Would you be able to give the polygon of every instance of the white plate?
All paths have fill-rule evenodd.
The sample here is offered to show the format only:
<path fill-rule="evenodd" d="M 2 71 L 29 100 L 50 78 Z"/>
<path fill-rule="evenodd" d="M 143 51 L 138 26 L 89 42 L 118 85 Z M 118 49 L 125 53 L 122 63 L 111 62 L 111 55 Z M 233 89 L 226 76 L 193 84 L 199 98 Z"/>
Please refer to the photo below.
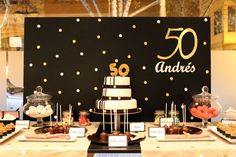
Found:
<path fill-rule="evenodd" d="M 77 140 L 77 138 L 76 137 L 72 137 L 69 139 L 62 139 L 58 138 L 46 139 L 28 139 L 24 137 L 26 136 L 20 136 L 18 139 L 18 141 L 23 142 L 73 142 Z"/>
<path fill-rule="evenodd" d="M 11 133 L 12 134 L 7 134 L 7 135 L 2 137 L 2 139 L 0 139 L 0 143 L 1 143 L 9 139 L 20 132 L 22 130 L 17 130 Z"/>
<path fill-rule="evenodd" d="M 232 139 L 228 138 L 224 135 L 221 133 L 217 131 L 217 127 L 215 126 L 210 126 L 209 129 L 215 134 L 227 141 L 232 144 L 236 144 L 236 139 Z"/>
<path fill-rule="evenodd" d="M 198 135 L 166 135 L 166 138 L 164 139 L 158 139 L 159 142 L 186 142 L 190 141 L 188 142 L 195 141 L 215 141 L 215 138 L 211 136 L 208 134 L 202 134 Z"/>

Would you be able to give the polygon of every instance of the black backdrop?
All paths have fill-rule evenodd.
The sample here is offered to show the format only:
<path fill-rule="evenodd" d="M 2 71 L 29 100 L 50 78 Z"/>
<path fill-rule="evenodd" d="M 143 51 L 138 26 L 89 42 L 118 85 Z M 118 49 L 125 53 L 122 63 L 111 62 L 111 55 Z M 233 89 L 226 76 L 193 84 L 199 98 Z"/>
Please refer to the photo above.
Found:
<path fill-rule="evenodd" d="M 25 18 L 25 25 L 24 80 L 24 101 L 26 101 L 26 96 L 32 94 L 37 85 L 42 85 L 44 92 L 53 95 L 53 102 L 62 105 L 63 110 L 68 109 L 68 104 L 72 104 L 74 114 L 76 119 L 80 110 L 94 108 L 96 99 L 100 99 L 104 75 L 109 76 L 109 64 L 115 62 L 119 65 L 125 63 L 129 65 L 131 70 L 129 74 L 131 78 L 132 93 L 132 97 L 137 99 L 138 106 L 142 108 L 142 113 L 138 115 L 133 115 L 133 120 L 140 121 L 153 121 L 154 111 L 158 109 L 164 109 L 165 103 L 168 103 L 168 108 L 173 100 L 177 105 L 177 109 L 181 112 L 181 103 L 189 104 L 192 100 L 192 95 L 200 93 L 203 85 L 210 86 L 210 18 L 167 18 L 153 17 L 115 18 L 105 17 L 101 18 L 79 17 L 67 17 L 53 18 Z M 174 36 L 179 39 L 182 32 L 182 49 L 185 56 L 193 49 L 194 43 L 194 36 L 192 32 L 183 33 L 186 28 L 192 29 L 196 34 L 198 43 L 196 51 L 192 57 L 188 59 L 183 59 L 178 50 L 173 57 L 167 60 L 159 60 L 156 55 L 168 56 L 173 52 L 177 44 L 177 39 L 168 39 L 168 28 L 183 28 L 182 31 L 170 31 L 169 36 Z M 178 64 L 186 66 L 189 65 L 196 70 L 192 72 L 156 72 L 155 69 L 156 64 L 163 61 L 167 65 L 174 66 Z M 99 116 L 92 115 L 91 120 L 99 120 Z M 198 119 L 191 119 L 189 114 L 187 119 L 195 121 Z"/>

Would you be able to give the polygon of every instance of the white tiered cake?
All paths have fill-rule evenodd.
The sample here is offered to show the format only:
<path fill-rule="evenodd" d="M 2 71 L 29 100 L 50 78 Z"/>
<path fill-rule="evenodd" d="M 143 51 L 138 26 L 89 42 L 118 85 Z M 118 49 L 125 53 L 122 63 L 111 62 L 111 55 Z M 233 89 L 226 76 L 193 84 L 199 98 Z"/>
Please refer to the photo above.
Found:
<path fill-rule="evenodd" d="M 108 76 L 104 78 L 104 80 L 102 94 L 102 95 L 101 99 L 96 100 L 96 107 L 95 105 L 96 110 L 117 110 L 117 112 L 125 110 L 137 110 L 137 103 L 136 99 L 132 99 L 132 93 L 130 85 L 130 77 L 124 76 L 126 77 L 118 76 Z"/>

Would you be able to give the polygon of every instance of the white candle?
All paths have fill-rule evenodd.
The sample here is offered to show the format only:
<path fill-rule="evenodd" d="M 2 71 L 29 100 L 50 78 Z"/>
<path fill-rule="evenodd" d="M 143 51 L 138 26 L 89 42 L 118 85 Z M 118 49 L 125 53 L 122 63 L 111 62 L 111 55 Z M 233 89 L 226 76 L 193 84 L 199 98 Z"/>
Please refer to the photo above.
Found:
<path fill-rule="evenodd" d="M 176 125 L 176 111 L 177 113 L 176 107 L 176 103 L 174 106 L 174 125 Z"/>
<path fill-rule="evenodd" d="M 184 104 L 184 122 L 186 126 L 186 104 Z"/>
<path fill-rule="evenodd" d="M 62 109 L 60 104 L 60 122 L 62 122 Z"/>
<path fill-rule="evenodd" d="M 168 110 L 167 103 L 165 105 L 165 116 L 167 119 L 168 116 L 168 112 L 167 114 Z"/>
<path fill-rule="evenodd" d="M 103 110 L 103 131 L 105 131 L 105 110 Z"/>
<path fill-rule="evenodd" d="M 58 102 L 56 105 L 56 123 L 58 123 Z"/>
<path fill-rule="evenodd" d="M 127 110 L 127 114 L 126 112 L 127 116 L 127 132 L 129 129 L 128 122 L 129 124 L 128 119 L 128 108 Z"/>
<path fill-rule="evenodd" d="M 184 125 L 184 104 L 181 105 L 182 113 L 182 117 L 183 123 Z"/>
<path fill-rule="evenodd" d="M 171 107 L 171 118 L 173 118 L 173 108 L 174 102 L 172 100 Z"/>
<path fill-rule="evenodd" d="M 110 110 L 110 121 L 111 125 L 110 123 L 111 127 L 111 134 L 113 132 L 112 119 L 112 110 Z"/>
<path fill-rule="evenodd" d="M 126 111 L 125 109 L 124 111 L 124 134 L 126 131 L 126 123 L 125 125 L 126 119 L 126 113 L 125 115 Z"/>

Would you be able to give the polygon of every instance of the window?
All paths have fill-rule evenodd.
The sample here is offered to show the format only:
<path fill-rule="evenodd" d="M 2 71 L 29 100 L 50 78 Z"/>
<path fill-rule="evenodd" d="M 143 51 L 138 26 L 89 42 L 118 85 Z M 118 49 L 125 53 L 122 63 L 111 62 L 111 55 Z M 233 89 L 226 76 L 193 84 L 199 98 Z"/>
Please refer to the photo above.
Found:
<path fill-rule="evenodd" d="M 222 33 L 222 12 L 220 9 L 218 12 L 217 10 L 214 14 L 214 33 L 215 35 L 221 33 Z"/>
<path fill-rule="evenodd" d="M 228 7 L 228 32 L 235 32 L 235 8 L 231 7 Z"/>

